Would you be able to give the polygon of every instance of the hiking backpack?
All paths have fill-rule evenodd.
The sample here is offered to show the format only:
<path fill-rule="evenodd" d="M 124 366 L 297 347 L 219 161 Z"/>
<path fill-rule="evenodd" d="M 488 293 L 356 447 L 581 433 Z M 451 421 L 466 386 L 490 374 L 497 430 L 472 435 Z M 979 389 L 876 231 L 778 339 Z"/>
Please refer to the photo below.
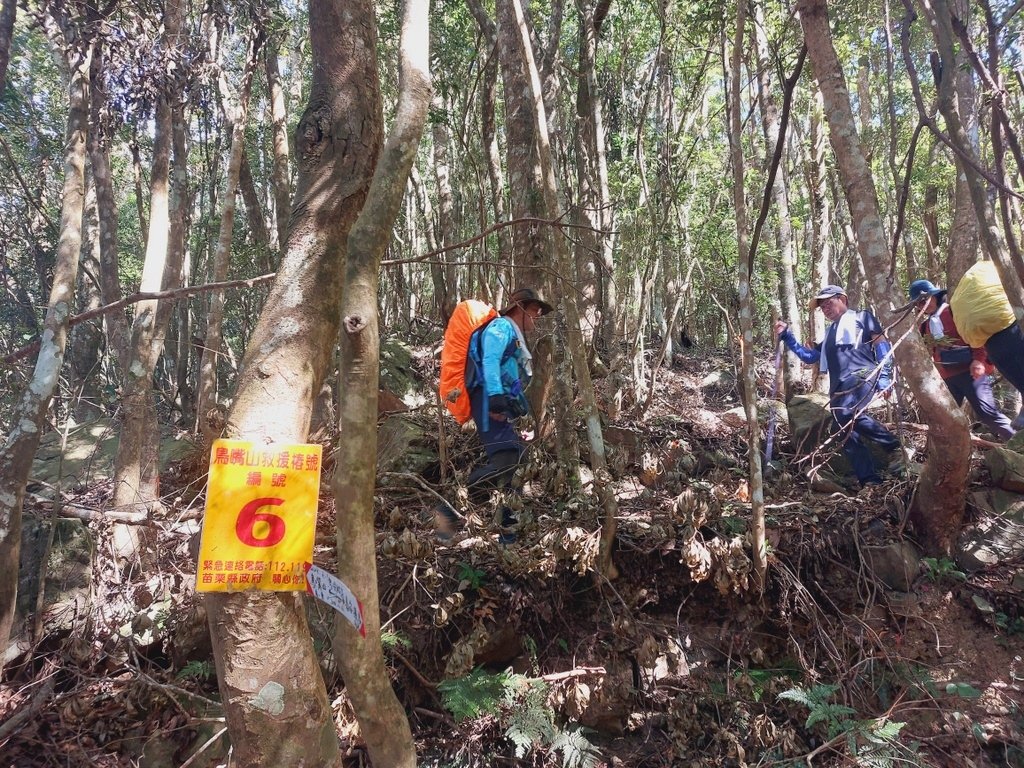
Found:
<path fill-rule="evenodd" d="M 441 368 L 439 389 L 442 402 L 459 424 L 467 422 L 471 416 L 470 400 L 465 381 L 465 374 L 470 341 L 472 334 L 498 316 L 498 312 L 489 304 L 475 299 L 467 299 L 457 304 L 446 326 L 441 353 Z"/>

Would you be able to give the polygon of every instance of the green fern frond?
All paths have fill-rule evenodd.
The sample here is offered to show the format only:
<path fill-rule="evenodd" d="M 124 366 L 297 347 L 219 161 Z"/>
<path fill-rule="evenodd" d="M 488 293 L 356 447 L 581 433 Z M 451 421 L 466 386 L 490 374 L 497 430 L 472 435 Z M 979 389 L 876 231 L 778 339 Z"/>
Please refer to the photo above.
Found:
<path fill-rule="evenodd" d="M 583 727 L 573 727 L 557 732 L 551 744 L 552 749 L 560 751 L 562 755 L 562 768 L 595 768 L 601 758 L 601 752 L 584 736 Z"/>
<path fill-rule="evenodd" d="M 511 674 L 507 671 L 493 675 L 486 672 L 481 668 L 476 668 L 468 676 L 440 682 L 438 688 L 445 706 L 457 721 L 475 718 L 482 715 L 493 714 L 497 712 L 504 698 Z"/>

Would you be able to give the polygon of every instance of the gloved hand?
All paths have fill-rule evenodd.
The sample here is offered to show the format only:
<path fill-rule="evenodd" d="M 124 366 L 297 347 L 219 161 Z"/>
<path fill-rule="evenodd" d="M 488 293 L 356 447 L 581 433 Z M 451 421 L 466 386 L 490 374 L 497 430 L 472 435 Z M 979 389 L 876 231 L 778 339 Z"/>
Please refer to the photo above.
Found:
<path fill-rule="evenodd" d="M 499 395 L 490 395 L 488 401 L 488 410 L 494 413 L 509 414 L 511 411 L 511 404 L 508 396 L 501 394 Z"/>

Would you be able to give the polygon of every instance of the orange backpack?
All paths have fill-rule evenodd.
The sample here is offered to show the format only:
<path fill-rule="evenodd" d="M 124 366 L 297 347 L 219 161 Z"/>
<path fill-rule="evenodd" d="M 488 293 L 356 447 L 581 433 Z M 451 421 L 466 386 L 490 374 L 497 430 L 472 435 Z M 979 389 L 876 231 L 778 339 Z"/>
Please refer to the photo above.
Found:
<path fill-rule="evenodd" d="M 445 330 L 441 356 L 440 393 L 443 403 L 460 425 L 466 422 L 471 418 L 470 398 L 465 383 L 465 374 L 470 338 L 474 332 L 498 316 L 498 312 L 491 306 L 479 300 L 469 299 L 457 304 L 449 320 Z"/>

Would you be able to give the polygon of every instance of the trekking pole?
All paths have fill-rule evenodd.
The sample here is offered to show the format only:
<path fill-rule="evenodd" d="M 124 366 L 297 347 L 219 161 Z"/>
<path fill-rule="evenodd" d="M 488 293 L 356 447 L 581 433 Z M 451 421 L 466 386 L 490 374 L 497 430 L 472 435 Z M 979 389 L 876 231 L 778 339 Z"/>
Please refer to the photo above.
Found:
<path fill-rule="evenodd" d="M 782 340 L 777 339 L 772 386 L 770 392 L 770 400 L 765 451 L 765 465 L 768 466 L 772 460 L 773 448 L 776 426 L 776 421 L 777 417 L 776 413 L 775 400 L 777 396 L 779 375 L 781 364 L 783 348 Z"/>

